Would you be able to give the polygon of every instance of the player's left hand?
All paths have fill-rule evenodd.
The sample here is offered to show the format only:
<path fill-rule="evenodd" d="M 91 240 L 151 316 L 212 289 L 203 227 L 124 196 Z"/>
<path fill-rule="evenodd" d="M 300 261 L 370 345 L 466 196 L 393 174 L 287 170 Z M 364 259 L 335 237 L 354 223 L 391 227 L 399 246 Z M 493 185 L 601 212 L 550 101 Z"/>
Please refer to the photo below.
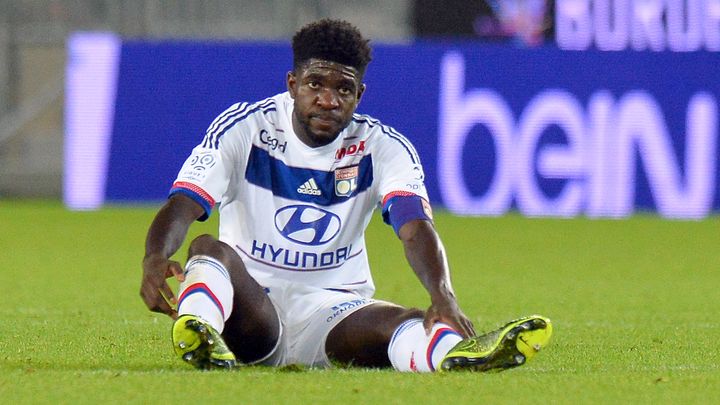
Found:
<path fill-rule="evenodd" d="M 430 333 L 433 326 L 436 322 L 442 322 L 452 327 L 465 338 L 471 337 L 476 335 L 473 324 L 465 315 L 459 307 L 455 299 L 449 298 L 433 302 L 426 312 L 424 320 L 424 327 L 427 335 Z"/>

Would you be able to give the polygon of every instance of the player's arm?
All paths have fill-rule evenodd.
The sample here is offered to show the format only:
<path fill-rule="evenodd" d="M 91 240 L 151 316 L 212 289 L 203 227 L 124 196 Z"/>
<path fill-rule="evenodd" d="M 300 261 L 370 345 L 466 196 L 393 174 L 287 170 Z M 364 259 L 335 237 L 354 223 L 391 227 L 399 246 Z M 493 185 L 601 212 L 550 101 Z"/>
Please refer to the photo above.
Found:
<path fill-rule="evenodd" d="M 195 220 L 203 221 L 209 217 L 217 201 L 227 189 L 233 171 L 239 164 L 239 156 L 244 156 L 243 151 L 249 146 L 250 138 L 242 133 L 243 128 L 237 126 L 223 127 L 224 138 L 217 131 L 219 124 L 226 117 L 243 109 L 247 103 L 236 103 L 218 116 L 209 127 L 202 142 L 194 148 L 180 169 L 177 177 L 173 183 L 168 200 L 156 215 L 147 233 L 143 263 L 143 277 L 140 295 L 150 310 L 163 313 L 175 318 L 178 314 L 172 306 L 176 301 L 174 294 L 166 282 L 166 278 L 175 277 L 180 281 L 184 280 L 183 270 L 180 264 L 169 259 L 181 246 L 187 235 L 190 226 Z"/>
<path fill-rule="evenodd" d="M 450 325 L 465 337 L 474 336 L 475 332 L 472 324 L 459 307 L 451 284 L 448 264 L 446 258 L 445 250 L 437 233 L 429 220 L 419 219 L 413 219 L 403 224 L 398 231 L 398 235 L 403 244 L 406 257 L 410 265 L 430 295 L 431 305 L 427 311 L 424 321 L 425 329 L 429 332 L 433 324 L 439 321 Z"/>
<path fill-rule="evenodd" d="M 424 325 L 428 334 L 436 321 L 448 324 L 466 338 L 475 334 L 472 324 L 463 313 L 459 307 L 451 285 L 449 268 L 444 248 L 433 224 L 431 208 L 424 183 L 424 172 L 414 147 L 409 141 L 392 130 L 394 136 L 381 138 L 387 142 L 379 144 L 373 152 L 378 164 L 373 168 L 377 171 L 379 198 L 384 222 L 391 226 L 402 242 L 408 262 L 430 296 L 431 304 L 425 314 Z"/>
<path fill-rule="evenodd" d="M 145 253 L 143 260 L 143 276 L 140 293 L 141 297 L 151 311 L 164 313 L 174 318 L 178 315 L 171 305 L 177 303 L 173 292 L 165 279 L 174 276 L 181 282 L 184 278 L 182 268 L 178 262 L 169 259 L 181 246 L 192 223 L 205 214 L 205 209 L 198 203 L 186 195 L 178 193 L 172 195 L 156 215 L 150 227 L 146 238 Z"/>

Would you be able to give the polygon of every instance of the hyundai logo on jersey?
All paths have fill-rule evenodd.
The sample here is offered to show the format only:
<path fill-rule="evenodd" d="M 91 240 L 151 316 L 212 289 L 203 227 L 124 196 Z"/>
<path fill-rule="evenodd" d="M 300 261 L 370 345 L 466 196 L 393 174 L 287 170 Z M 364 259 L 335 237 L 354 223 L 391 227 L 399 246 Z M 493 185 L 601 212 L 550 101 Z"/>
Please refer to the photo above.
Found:
<path fill-rule="evenodd" d="M 299 244 L 312 246 L 321 245 L 327 243 L 337 235 L 341 226 L 340 218 L 334 213 L 311 206 L 307 205 L 290 205 L 282 208 L 275 213 L 275 226 L 282 236 L 289 240 Z"/>

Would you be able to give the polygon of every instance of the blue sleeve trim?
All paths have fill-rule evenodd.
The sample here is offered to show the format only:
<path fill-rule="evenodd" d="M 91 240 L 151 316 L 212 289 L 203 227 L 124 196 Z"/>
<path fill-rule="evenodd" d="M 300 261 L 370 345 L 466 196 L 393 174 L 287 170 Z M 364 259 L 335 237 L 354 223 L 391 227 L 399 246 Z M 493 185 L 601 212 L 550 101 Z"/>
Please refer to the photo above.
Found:
<path fill-rule="evenodd" d="M 184 188 L 177 187 L 170 190 L 169 197 L 176 194 L 182 194 L 189 197 L 196 202 L 201 205 L 205 212 L 202 216 L 197 219 L 199 221 L 204 221 L 208 219 L 212 211 L 212 208 L 207 201 L 203 197 L 196 193 L 188 189 Z"/>
<path fill-rule="evenodd" d="M 387 224 L 391 225 L 398 236 L 400 228 L 409 221 L 418 219 L 432 221 L 431 217 L 426 211 L 424 207 L 424 200 L 419 196 L 416 195 L 412 196 L 396 196 L 389 199 L 385 204 L 382 211 L 383 220 Z"/>

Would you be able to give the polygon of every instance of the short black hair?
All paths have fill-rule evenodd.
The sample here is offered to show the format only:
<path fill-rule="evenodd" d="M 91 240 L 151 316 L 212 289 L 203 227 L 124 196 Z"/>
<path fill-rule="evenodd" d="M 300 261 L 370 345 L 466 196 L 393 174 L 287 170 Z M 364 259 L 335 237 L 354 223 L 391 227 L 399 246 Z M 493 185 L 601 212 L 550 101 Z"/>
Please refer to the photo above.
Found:
<path fill-rule="evenodd" d="M 344 20 L 323 19 L 304 26 L 292 37 L 293 60 L 293 67 L 296 72 L 304 63 L 313 58 L 326 60 L 354 67 L 363 75 L 367 66 L 371 60 L 371 49 L 369 45 L 369 40 L 364 38 L 357 27 Z"/>

